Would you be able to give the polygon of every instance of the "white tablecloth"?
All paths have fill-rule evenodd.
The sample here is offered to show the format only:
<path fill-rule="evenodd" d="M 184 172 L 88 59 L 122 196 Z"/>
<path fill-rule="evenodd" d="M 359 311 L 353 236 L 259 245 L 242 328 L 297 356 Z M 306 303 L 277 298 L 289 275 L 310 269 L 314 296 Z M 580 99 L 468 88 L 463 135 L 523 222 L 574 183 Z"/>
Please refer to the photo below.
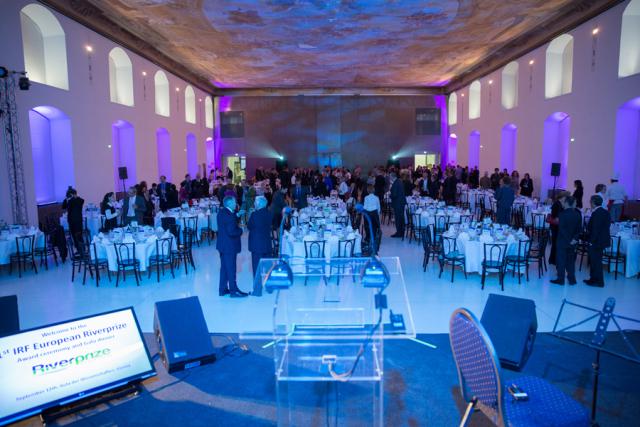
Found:
<path fill-rule="evenodd" d="M 164 212 L 166 213 L 159 212 L 154 219 L 154 226 L 157 228 L 162 226 L 161 222 L 164 217 L 172 217 L 176 219 L 176 222 L 183 230 L 184 226 L 184 217 L 188 217 L 197 216 L 198 218 L 197 228 L 198 228 L 196 237 L 199 239 L 202 229 L 208 227 L 207 216 L 207 211 L 198 210 L 197 212 L 191 212 L 187 213 L 179 212 Z M 217 210 L 209 210 L 209 215 L 211 222 L 211 227 L 214 232 L 217 232 L 218 228 L 217 223 Z"/>
<path fill-rule="evenodd" d="M 136 242 L 132 234 L 126 234 L 122 243 L 135 243 L 135 256 L 140 262 L 140 271 L 146 271 L 150 257 L 156 253 L 156 246 L 157 236 L 154 234 L 145 238 L 142 242 Z M 96 244 L 97 258 L 106 258 L 108 262 L 109 270 L 113 271 L 117 271 L 117 261 L 116 248 L 113 241 L 106 237 L 99 235 L 94 237 L 93 242 Z M 172 244 L 172 250 L 177 249 L 176 239 L 174 238 Z M 167 230 L 162 237 L 173 237 Z M 92 259 L 94 254 L 92 249 L 91 253 Z"/>
<path fill-rule="evenodd" d="M 338 256 L 339 252 L 339 240 L 346 240 L 355 239 L 354 254 L 361 254 L 361 242 L 362 238 L 360 234 L 355 232 L 350 233 L 345 239 L 342 234 L 338 235 L 334 235 L 329 231 L 325 231 L 324 239 L 321 239 L 315 234 L 313 232 L 301 239 L 296 239 L 292 233 L 285 232 L 283 241 L 282 254 L 291 257 L 296 257 L 305 258 L 305 246 L 304 241 L 325 240 L 325 258 L 328 259 Z"/>
<path fill-rule="evenodd" d="M 25 235 L 24 231 L 17 231 L 4 231 L 0 232 L 0 265 L 4 265 L 9 264 L 11 255 L 16 253 L 16 242 L 15 238 Z M 38 230 L 30 229 L 25 233 L 29 235 L 35 234 L 37 236 L 34 240 L 35 248 L 44 247 L 44 234 Z"/>
<path fill-rule="evenodd" d="M 628 233 L 619 233 L 620 238 L 620 252 L 626 255 L 626 262 L 625 277 L 629 278 L 637 275 L 640 271 L 640 240 L 639 236 Z M 623 265 L 619 265 L 618 268 L 619 272 L 623 272 Z"/>
<path fill-rule="evenodd" d="M 97 234 L 98 234 L 101 227 L 101 217 L 102 215 L 98 212 L 83 212 L 83 219 L 86 219 L 88 229 L 92 237 Z M 60 219 L 60 224 L 63 228 L 63 229 L 68 231 L 69 228 L 67 216 L 67 213 L 63 213 Z"/>
<path fill-rule="evenodd" d="M 484 243 L 507 243 L 507 251 L 506 255 L 516 255 L 518 250 L 518 241 L 514 235 L 509 235 L 506 240 L 496 241 L 490 234 L 485 233 L 473 240 L 470 239 L 470 234 L 466 232 L 461 232 L 457 237 L 457 248 L 459 252 L 465 255 L 465 264 L 467 273 L 474 272 L 482 273 L 482 262 L 484 258 Z"/>

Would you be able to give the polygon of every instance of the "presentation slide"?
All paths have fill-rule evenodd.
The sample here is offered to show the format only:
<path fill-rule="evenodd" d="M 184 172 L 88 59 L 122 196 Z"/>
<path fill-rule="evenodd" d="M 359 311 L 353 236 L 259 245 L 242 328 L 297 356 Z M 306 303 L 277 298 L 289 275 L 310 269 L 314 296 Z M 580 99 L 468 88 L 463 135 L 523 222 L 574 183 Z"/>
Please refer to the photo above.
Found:
<path fill-rule="evenodd" d="M 54 404 L 80 397 L 97 389 L 107 389 L 115 385 L 138 378 L 154 375 L 155 371 L 143 341 L 133 310 L 128 308 L 121 310 L 27 331 L 0 339 L 0 424 L 24 417 Z"/>

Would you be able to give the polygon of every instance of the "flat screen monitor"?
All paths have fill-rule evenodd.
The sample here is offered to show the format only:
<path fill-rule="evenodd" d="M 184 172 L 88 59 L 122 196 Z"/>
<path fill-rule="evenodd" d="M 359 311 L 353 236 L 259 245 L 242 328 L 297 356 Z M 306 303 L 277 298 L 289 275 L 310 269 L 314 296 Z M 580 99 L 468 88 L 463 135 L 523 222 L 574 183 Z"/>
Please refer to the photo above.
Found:
<path fill-rule="evenodd" d="M 0 339 L 0 426 L 38 413 L 52 407 L 69 403 L 73 401 L 155 375 L 155 370 L 141 333 L 133 307 L 122 309 L 27 330 Z"/>

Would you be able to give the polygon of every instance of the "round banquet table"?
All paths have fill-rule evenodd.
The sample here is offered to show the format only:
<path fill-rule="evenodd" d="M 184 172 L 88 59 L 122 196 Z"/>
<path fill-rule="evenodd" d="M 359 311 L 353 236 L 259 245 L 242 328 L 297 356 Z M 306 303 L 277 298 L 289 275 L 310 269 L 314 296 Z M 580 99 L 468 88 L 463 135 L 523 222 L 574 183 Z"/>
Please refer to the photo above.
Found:
<path fill-rule="evenodd" d="M 100 231 L 101 225 L 101 218 L 102 216 L 99 211 L 83 211 L 83 218 L 86 222 L 87 228 L 92 236 L 95 236 Z M 60 218 L 60 224 L 67 232 L 69 228 L 67 214 L 65 211 Z"/>
<path fill-rule="evenodd" d="M 106 234 L 100 233 L 94 237 L 92 241 L 96 246 L 97 258 L 107 258 L 109 271 L 118 271 L 116 249 L 115 244 L 120 243 L 118 236 L 124 234 L 121 243 L 135 243 L 135 258 L 139 260 L 140 264 L 140 271 L 146 271 L 150 257 L 156 253 L 156 243 L 159 235 L 163 238 L 174 237 L 169 231 L 160 230 L 154 231 L 146 226 L 144 231 L 135 235 L 131 233 L 125 233 L 123 229 L 118 229 L 112 233 Z M 175 236 L 172 242 L 172 250 L 177 249 Z M 93 259 L 94 254 L 92 249 L 91 254 Z"/>
<path fill-rule="evenodd" d="M 305 258 L 305 241 L 310 241 L 325 240 L 325 258 L 328 260 L 333 257 L 338 256 L 339 246 L 339 241 L 355 239 L 354 254 L 361 254 L 361 247 L 362 237 L 358 232 L 350 231 L 345 237 L 341 232 L 333 233 L 328 230 L 324 232 L 324 238 L 319 238 L 316 232 L 311 231 L 307 234 L 303 236 L 285 231 L 283 239 L 282 250 L 282 254 L 291 257 Z"/>
<path fill-rule="evenodd" d="M 198 218 L 196 238 L 199 239 L 202 233 L 202 229 L 207 227 L 208 225 L 207 217 L 209 217 L 211 222 L 211 227 L 214 232 L 217 232 L 218 228 L 217 221 L 217 209 L 197 209 L 191 208 L 187 213 L 179 209 L 175 210 L 173 209 L 166 212 L 158 212 L 154 219 L 154 226 L 157 228 L 162 226 L 162 218 L 171 217 L 175 218 L 177 224 L 184 228 L 184 223 L 183 219 L 186 217 L 190 217 L 197 216 Z"/>
<path fill-rule="evenodd" d="M 4 265 L 9 264 L 11 255 L 16 253 L 17 248 L 16 245 L 16 237 L 21 237 L 27 235 L 35 235 L 34 244 L 34 248 L 44 247 L 44 234 L 34 227 L 26 229 L 20 226 L 13 226 L 8 230 L 4 230 L 0 231 L 0 265 Z"/>

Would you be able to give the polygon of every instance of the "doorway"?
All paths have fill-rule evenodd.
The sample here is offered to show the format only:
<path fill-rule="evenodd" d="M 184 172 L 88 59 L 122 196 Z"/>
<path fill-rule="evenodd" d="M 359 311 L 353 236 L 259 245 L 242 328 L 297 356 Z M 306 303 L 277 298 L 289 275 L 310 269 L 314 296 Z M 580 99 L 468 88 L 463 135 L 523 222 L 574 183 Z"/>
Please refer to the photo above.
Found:
<path fill-rule="evenodd" d="M 233 177 L 232 182 L 235 184 L 240 184 L 241 180 L 246 179 L 246 156 L 237 154 L 225 157 L 224 164 L 233 172 Z"/>
<path fill-rule="evenodd" d="M 428 166 L 432 166 L 439 163 L 439 154 L 427 152 L 420 154 L 414 154 L 414 169 L 420 166 L 424 167 Z"/>

